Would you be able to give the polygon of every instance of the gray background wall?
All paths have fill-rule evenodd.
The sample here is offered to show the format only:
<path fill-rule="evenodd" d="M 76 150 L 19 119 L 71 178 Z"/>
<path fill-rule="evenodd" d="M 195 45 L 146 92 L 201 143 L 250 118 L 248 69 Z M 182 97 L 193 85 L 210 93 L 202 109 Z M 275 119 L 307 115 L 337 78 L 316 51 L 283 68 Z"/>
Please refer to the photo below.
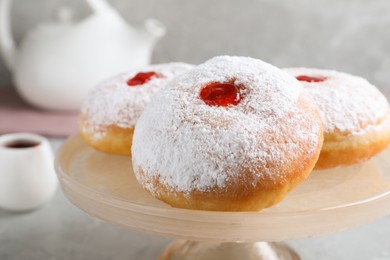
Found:
<path fill-rule="evenodd" d="M 141 24 L 146 18 L 151 17 L 158 19 L 168 27 L 167 35 L 158 43 L 153 56 L 153 62 L 182 61 L 193 63 L 200 63 L 213 56 L 221 54 L 253 56 L 262 59 L 280 67 L 291 66 L 309 66 L 335 69 L 363 76 L 367 78 L 386 92 L 390 84 L 390 1 L 384 0 L 369 1 L 363 0 L 319 0 L 315 1 L 305 0 L 281 0 L 277 1 L 267 0 L 247 0 L 243 1 L 223 0 L 163 0 L 109 0 L 131 24 Z M 91 12 L 83 0 L 14 0 L 12 23 L 14 35 L 19 43 L 27 30 L 39 23 L 55 17 L 56 10 L 61 6 L 66 5 L 76 10 L 75 18 L 80 19 Z M 0 59 L 0 87 L 11 86 L 11 76 Z"/>

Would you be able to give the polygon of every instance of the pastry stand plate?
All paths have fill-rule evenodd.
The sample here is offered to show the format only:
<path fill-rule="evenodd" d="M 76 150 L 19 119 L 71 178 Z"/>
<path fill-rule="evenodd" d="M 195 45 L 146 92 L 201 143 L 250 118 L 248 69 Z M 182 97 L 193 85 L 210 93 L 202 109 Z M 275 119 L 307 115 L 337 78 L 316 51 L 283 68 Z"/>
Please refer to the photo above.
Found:
<path fill-rule="evenodd" d="M 105 221 L 131 229 L 159 234 L 187 240 L 176 242 L 167 248 L 160 259 L 299 259 L 297 255 L 284 246 L 257 241 L 281 241 L 322 235 L 347 229 L 376 220 L 390 214 L 390 148 L 368 162 L 353 166 L 321 171 L 314 171 L 306 181 L 288 195 L 281 203 L 259 212 L 216 212 L 181 209 L 174 208 L 154 198 L 142 189 L 135 179 L 130 157 L 110 155 L 96 151 L 85 144 L 80 135 L 75 135 L 64 143 L 57 155 L 56 162 L 56 169 L 63 190 L 67 198 L 75 205 L 89 214 Z"/>

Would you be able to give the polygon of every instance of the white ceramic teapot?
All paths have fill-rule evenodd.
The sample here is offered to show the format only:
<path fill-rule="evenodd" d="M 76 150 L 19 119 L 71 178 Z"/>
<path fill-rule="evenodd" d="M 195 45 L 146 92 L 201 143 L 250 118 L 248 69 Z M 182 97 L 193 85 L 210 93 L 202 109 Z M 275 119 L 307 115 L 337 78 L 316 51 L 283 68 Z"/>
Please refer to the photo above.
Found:
<path fill-rule="evenodd" d="M 159 22 L 153 19 L 147 20 L 143 28 L 135 28 L 128 25 L 116 11 L 103 0 L 86 0 L 94 11 L 92 15 L 79 22 L 71 22 L 71 11 L 64 8 L 60 14 L 58 21 L 41 25 L 29 32 L 18 49 L 16 48 L 10 32 L 9 16 L 11 0 L 0 0 L 0 50 L 8 67 L 13 73 L 14 83 L 19 94 L 29 103 L 39 108 L 51 110 L 78 110 L 83 99 L 93 86 L 105 78 L 132 68 L 149 64 L 152 50 L 157 40 L 165 34 L 165 27 Z"/>

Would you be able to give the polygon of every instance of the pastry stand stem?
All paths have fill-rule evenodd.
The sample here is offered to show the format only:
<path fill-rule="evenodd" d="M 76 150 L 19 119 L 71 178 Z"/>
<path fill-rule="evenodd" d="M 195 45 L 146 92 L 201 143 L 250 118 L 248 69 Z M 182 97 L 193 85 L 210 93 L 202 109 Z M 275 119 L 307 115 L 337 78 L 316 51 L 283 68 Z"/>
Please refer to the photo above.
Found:
<path fill-rule="evenodd" d="M 255 242 L 251 243 L 231 242 L 222 243 L 212 242 L 207 242 L 184 240 L 176 240 L 166 247 L 163 253 L 160 255 L 159 260 L 200 260 L 204 259 L 223 260 L 234 260 L 238 259 L 257 260 L 299 260 L 300 258 L 296 252 L 283 243 L 267 242 Z"/>

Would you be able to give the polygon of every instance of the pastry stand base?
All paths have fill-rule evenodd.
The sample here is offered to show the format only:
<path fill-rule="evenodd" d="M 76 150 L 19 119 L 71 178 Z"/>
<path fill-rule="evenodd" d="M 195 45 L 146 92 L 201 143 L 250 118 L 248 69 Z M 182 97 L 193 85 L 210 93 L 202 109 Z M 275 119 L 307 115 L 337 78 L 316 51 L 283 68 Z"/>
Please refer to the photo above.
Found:
<path fill-rule="evenodd" d="M 292 249 L 283 243 L 269 242 L 255 242 L 251 243 L 229 242 L 224 243 L 210 242 L 204 242 L 185 240 L 177 240 L 170 244 L 159 258 L 159 260 L 197 260 L 201 259 L 226 260 L 235 260 L 239 259 L 254 260 L 298 260 L 300 259 L 297 253 Z"/>
<path fill-rule="evenodd" d="M 323 171 L 314 171 L 307 180 L 294 190 L 281 203 L 259 212 L 219 212 L 192 210 L 173 208 L 149 195 L 137 182 L 132 171 L 131 159 L 127 157 L 110 155 L 98 152 L 86 145 L 80 135 L 75 135 L 66 141 L 58 153 L 56 159 L 56 169 L 63 192 L 72 203 L 87 213 L 102 220 L 130 229 L 183 239 L 170 245 L 159 259 L 299 259 L 298 255 L 282 244 L 274 243 L 266 243 L 266 241 L 281 241 L 318 236 L 341 231 L 380 219 L 390 213 L 390 148 L 369 161 L 358 165 Z"/>

